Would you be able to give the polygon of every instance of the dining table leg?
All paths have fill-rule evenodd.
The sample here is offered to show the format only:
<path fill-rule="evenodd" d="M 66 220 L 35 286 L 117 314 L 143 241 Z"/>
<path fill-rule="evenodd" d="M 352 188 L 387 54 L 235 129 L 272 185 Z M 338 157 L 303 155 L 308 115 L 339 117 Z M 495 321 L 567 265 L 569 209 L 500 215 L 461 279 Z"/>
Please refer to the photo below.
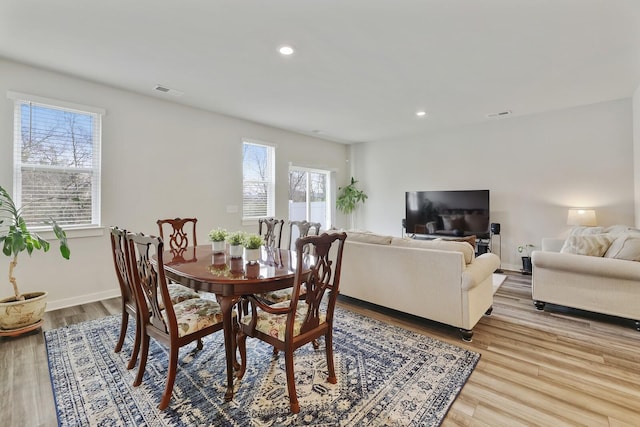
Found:
<path fill-rule="evenodd" d="M 221 296 L 219 299 L 223 315 L 223 325 L 226 360 L 227 384 L 227 389 L 225 395 L 225 401 L 232 401 L 234 394 L 234 366 L 236 361 L 235 348 L 235 331 L 234 318 L 232 314 L 232 310 L 241 297 L 233 296 Z"/>

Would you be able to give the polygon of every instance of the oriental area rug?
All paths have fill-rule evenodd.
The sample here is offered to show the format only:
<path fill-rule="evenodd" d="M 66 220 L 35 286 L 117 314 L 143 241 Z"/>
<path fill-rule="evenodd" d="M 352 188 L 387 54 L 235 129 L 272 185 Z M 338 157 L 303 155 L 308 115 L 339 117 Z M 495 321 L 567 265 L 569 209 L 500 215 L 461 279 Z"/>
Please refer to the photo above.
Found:
<path fill-rule="evenodd" d="M 336 307 L 334 330 L 334 355 L 338 384 L 328 384 L 323 339 L 317 351 L 310 344 L 297 350 L 294 357 L 297 389 L 301 411 L 297 415 L 290 414 L 283 354 L 274 357 L 271 347 L 256 339 L 247 338 L 248 369 L 242 380 L 237 382 L 233 402 L 224 402 L 226 382 L 223 333 L 216 333 L 204 339 L 204 350 L 197 351 L 194 344 L 181 348 L 178 372 L 169 408 L 163 411 L 156 409 L 166 382 L 167 349 L 152 339 L 145 377 L 139 387 L 132 387 L 137 367 L 129 371 L 126 367 L 134 336 L 131 321 L 123 351 L 114 353 L 120 325 L 120 316 L 113 316 L 44 332 L 59 426 L 291 426 L 439 426 L 478 362 L 479 354 Z"/>

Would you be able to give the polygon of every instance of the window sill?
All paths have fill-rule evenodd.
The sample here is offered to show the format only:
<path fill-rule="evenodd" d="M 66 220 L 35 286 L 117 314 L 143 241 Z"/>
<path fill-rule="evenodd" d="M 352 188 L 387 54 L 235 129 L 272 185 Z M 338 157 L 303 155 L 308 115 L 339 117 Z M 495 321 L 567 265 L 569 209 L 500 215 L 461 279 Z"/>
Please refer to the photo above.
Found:
<path fill-rule="evenodd" d="M 103 226 L 83 226 L 81 227 L 63 227 L 68 239 L 82 238 L 89 237 L 96 237 L 103 236 L 105 227 Z M 38 234 L 42 237 L 48 240 L 55 239 L 55 235 L 50 228 L 45 228 L 33 227 L 29 229 Z"/>

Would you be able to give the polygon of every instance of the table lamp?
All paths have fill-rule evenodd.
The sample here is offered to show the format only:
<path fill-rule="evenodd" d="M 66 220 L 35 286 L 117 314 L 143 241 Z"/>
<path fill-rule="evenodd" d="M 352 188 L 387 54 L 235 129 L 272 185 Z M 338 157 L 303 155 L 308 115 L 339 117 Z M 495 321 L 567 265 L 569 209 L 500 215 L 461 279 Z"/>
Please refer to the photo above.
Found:
<path fill-rule="evenodd" d="M 573 208 L 568 209 L 567 225 L 576 226 L 596 226 L 596 215 L 595 210 L 591 209 Z"/>

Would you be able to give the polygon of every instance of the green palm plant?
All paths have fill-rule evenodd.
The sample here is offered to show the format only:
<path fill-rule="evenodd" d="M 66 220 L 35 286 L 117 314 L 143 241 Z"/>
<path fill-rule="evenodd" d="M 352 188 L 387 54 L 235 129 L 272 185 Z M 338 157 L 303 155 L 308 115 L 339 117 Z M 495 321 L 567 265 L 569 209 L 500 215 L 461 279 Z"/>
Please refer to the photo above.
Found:
<path fill-rule="evenodd" d="M 7 256 L 12 258 L 9 265 L 9 280 L 13 287 L 16 302 L 24 300 L 24 296 L 19 291 L 16 280 L 13 273 L 17 265 L 18 255 L 25 250 L 30 255 L 36 250 L 48 251 L 50 247 L 50 243 L 36 233 L 29 231 L 22 215 L 22 208 L 17 208 L 10 194 L 0 185 L 0 245 L 2 245 L 2 252 Z M 62 228 L 57 224 L 55 220 L 51 219 L 46 223 L 51 226 L 56 237 L 60 242 L 60 250 L 61 254 L 65 259 L 69 259 L 70 255 L 70 250 L 68 246 L 66 234 Z"/>
<path fill-rule="evenodd" d="M 338 188 L 339 192 L 336 201 L 336 208 L 340 211 L 349 216 L 349 220 L 351 228 L 354 228 L 355 218 L 355 209 L 359 203 L 364 203 L 368 197 L 364 192 L 356 187 L 357 181 L 351 176 L 351 182 L 348 186 Z"/>
<path fill-rule="evenodd" d="M 368 197 L 363 191 L 356 188 L 357 181 L 352 176 L 350 185 L 338 188 L 339 192 L 336 202 L 337 209 L 346 214 L 351 214 L 355 209 L 359 203 L 364 203 Z"/>

